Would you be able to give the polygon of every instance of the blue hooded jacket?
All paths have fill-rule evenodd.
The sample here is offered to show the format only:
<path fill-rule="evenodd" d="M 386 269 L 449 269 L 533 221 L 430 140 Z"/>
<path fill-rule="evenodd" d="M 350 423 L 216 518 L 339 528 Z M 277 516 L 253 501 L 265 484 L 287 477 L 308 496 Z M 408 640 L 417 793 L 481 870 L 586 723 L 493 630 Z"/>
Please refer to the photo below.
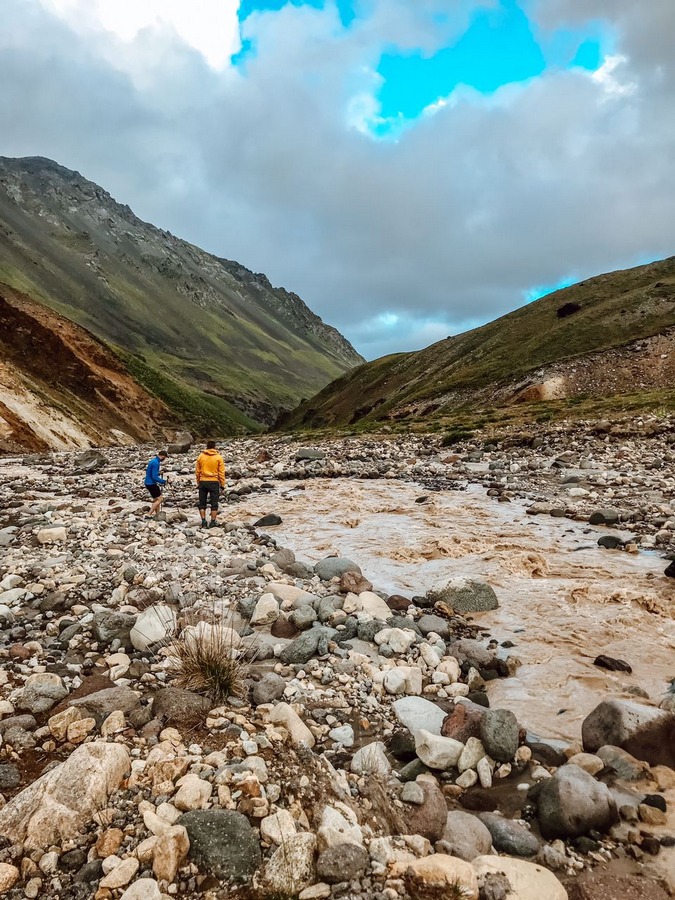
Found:
<path fill-rule="evenodd" d="M 159 485 L 165 485 L 166 480 L 160 477 L 160 471 L 161 461 L 159 456 L 154 456 L 149 462 L 146 471 L 145 480 L 144 484 L 147 486 L 158 484 Z"/>

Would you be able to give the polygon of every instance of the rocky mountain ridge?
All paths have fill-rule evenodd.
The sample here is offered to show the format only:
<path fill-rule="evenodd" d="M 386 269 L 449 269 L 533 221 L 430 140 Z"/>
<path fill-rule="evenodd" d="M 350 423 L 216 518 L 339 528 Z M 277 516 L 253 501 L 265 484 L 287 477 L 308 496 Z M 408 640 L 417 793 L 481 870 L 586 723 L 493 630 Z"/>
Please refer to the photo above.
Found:
<path fill-rule="evenodd" d="M 584 397 L 611 398 L 662 391 L 672 393 L 675 358 L 673 336 L 675 321 L 675 257 L 659 262 L 590 279 L 544 297 L 482 327 L 448 338 L 420 351 L 390 356 L 370 362 L 342 376 L 283 420 L 284 427 L 324 427 L 402 423 L 407 424 L 452 421 L 453 417 L 487 415 L 517 405 L 556 401 L 576 401 Z M 546 410 L 538 408 L 530 414 L 537 416 Z"/>
<path fill-rule="evenodd" d="M 131 368 L 150 390 L 160 391 L 164 377 L 170 377 L 220 404 L 224 430 L 271 421 L 280 409 L 288 408 L 363 360 L 335 328 L 325 325 L 294 293 L 272 287 L 267 277 L 254 274 L 240 264 L 214 256 L 138 218 L 128 206 L 117 203 L 105 189 L 51 160 L 36 157 L 21 159 L 0 158 L 0 279 L 49 305 L 132 357 Z M 238 417 L 230 406 L 244 414 Z"/>

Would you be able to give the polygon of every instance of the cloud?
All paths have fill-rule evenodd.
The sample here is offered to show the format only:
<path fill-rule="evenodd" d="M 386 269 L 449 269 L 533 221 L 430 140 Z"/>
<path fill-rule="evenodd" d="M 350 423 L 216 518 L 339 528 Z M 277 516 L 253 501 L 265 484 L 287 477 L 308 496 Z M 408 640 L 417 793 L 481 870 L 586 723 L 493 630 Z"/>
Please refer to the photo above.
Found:
<path fill-rule="evenodd" d="M 463 2 L 452 19 L 438 19 L 447 1 L 370 0 L 368 13 L 344 28 L 334 2 L 322 8 L 287 6 L 278 12 L 249 15 L 242 32 L 256 47 L 240 68 L 221 62 L 240 43 L 231 28 L 237 5 L 201 0 L 222 12 L 223 42 L 203 43 L 204 27 L 190 32 L 171 11 L 188 5 L 176 2 L 138 4 L 145 12 L 123 30 L 104 19 L 75 21 L 72 13 L 56 16 L 46 0 L 3 0 L 3 28 L 0 34 L 0 115 L 5 125 L 0 143 L 2 155 L 47 155 L 100 183 L 143 217 L 222 256 L 234 258 L 300 294 L 313 309 L 344 332 L 368 355 L 409 349 L 517 307 L 535 288 L 673 253 L 675 209 L 665 188 L 675 177 L 674 65 L 668 37 L 675 27 L 675 4 L 651 0 L 649 17 L 624 0 L 529 0 L 527 9 L 541 35 L 602 20 L 613 49 L 597 73 L 553 68 L 522 84 L 504 86 L 489 96 L 461 86 L 392 139 L 374 140 L 368 124 L 378 120 L 379 58 L 389 45 L 416 47 L 432 54 L 464 29 L 476 2 Z"/>

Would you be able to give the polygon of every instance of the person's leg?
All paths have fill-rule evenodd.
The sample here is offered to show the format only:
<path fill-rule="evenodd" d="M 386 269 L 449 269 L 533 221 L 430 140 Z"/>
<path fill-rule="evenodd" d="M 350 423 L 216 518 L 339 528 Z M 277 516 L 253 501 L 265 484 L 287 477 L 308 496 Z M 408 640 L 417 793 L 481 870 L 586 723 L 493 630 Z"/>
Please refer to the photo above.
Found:
<path fill-rule="evenodd" d="M 207 527 L 206 516 L 206 508 L 208 493 L 206 487 L 203 483 L 199 483 L 199 497 L 198 504 L 202 527 Z"/>
<path fill-rule="evenodd" d="M 211 527 L 216 527 L 217 522 L 219 499 L 219 491 L 220 487 L 219 483 L 212 486 L 210 499 L 211 501 Z"/>

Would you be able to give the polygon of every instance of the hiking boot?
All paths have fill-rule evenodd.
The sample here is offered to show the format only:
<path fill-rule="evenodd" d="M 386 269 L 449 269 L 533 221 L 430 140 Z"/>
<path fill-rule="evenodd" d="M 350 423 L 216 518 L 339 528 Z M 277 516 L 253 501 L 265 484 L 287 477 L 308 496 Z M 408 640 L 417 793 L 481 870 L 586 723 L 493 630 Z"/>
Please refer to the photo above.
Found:
<path fill-rule="evenodd" d="M 213 520 L 209 523 L 209 527 L 211 528 L 215 528 L 219 526 L 218 525 L 217 521 Z"/>
<path fill-rule="evenodd" d="M 208 526 L 207 520 L 206 519 L 202 519 L 201 523 L 201 527 L 203 528 L 207 528 Z"/>

